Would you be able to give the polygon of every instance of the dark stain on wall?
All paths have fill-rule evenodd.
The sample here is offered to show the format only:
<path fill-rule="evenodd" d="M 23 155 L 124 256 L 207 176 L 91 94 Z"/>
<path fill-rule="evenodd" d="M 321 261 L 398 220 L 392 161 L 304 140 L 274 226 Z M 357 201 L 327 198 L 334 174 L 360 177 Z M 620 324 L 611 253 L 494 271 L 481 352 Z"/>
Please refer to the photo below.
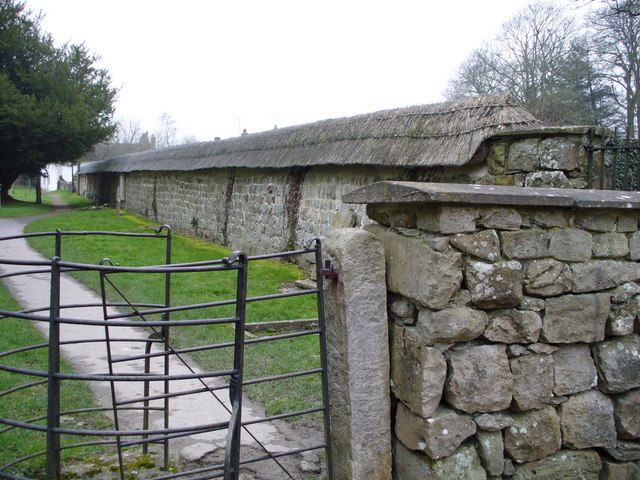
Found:
<path fill-rule="evenodd" d="M 223 245 L 228 245 L 228 228 L 229 214 L 232 204 L 232 200 L 233 192 L 236 180 L 236 169 L 232 167 L 229 171 L 225 193 L 224 205 L 223 214 L 223 220 L 222 235 Z"/>
<path fill-rule="evenodd" d="M 286 230 L 288 233 L 288 238 L 285 247 L 286 250 L 294 250 L 297 240 L 297 234 L 296 230 L 299 217 L 299 209 L 301 201 L 302 188 L 305 177 L 310 168 L 308 167 L 293 167 L 290 172 L 287 179 L 288 188 L 285 202 Z"/>

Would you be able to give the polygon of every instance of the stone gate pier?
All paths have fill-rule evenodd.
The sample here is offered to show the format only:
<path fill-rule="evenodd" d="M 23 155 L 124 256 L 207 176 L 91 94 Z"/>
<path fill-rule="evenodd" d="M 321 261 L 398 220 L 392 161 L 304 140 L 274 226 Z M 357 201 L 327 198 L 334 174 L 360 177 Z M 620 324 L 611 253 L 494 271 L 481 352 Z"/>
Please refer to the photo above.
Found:
<path fill-rule="evenodd" d="M 366 204 L 367 216 L 377 223 L 361 229 L 335 230 L 326 242 L 326 250 L 340 274 L 326 283 L 332 383 L 333 433 L 341 467 L 336 478 L 369 480 L 480 479 L 494 478 L 623 480 L 640 478 L 640 323 L 637 316 L 640 299 L 640 193 L 565 189 L 398 182 L 379 182 L 343 196 L 345 204 Z"/>

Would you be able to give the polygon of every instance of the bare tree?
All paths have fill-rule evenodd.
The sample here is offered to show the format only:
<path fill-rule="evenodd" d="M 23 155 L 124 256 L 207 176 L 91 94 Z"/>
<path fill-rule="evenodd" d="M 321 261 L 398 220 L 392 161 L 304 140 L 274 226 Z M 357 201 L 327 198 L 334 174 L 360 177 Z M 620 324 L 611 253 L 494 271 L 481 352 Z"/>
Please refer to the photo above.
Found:
<path fill-rule="evenodd" d="M 596 3 L 600 3 L 608 8 L 607 15 L 619 15 L 621 14 L 633 16 L 640 16 L 640 0 L 573 0 L 576 4 L 583 5 Z"/>
<path fill-rule="evenodd" d="M 169 113 L 165 112 L 158 117 L 158 128 L 155 134 L 157 141 L 157 145 L 160 147 L 167 147 L 176 144 L 177 134 L 177 130 L 176 123 L 172 116 Z"/>
<path fill-rule="evenodd" d="M 134 119 L 119 119 L 117 122 L 117 128 L 112 140 L 118 143 L 134 143 L 138 142 L 142 132 L 139 121 Z"/>

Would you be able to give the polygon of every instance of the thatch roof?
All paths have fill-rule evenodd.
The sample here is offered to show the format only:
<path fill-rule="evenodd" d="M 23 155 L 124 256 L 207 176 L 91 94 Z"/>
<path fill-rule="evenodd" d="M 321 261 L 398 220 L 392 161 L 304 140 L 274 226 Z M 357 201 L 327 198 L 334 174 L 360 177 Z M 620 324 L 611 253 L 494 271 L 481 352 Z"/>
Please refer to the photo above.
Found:
<path fill-rule="evenodd" d="M 422 166 L 459 166 L 469 163 L 483 141 L 498 132 L 539 127 L 541 123 L 507 96 L 494 97 L 481 97 L 451 102 L 388 110 L 346 118 L 326 120 L 310 124 L 279 129 L 222 140 L 199 143 L 124 155 L 83 167 L 79 173 L 150 171 L 185 171 L 225 167 L 280 168 L 298 166 L 337 165 L 366 165 L 415 167 Z"/>

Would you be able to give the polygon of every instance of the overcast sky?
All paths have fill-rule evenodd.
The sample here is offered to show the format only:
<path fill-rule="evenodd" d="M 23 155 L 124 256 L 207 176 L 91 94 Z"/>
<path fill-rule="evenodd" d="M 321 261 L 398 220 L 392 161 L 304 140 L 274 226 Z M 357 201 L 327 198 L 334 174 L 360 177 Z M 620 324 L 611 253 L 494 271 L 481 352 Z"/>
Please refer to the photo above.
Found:
<path fill-rule="evenodd" d="M 90 50 L 101 57 L 100 66 L 109 69 L 114 86 L 120 89 L 116 107 L 116 118 L 135 119 L 150 133 L 157 129 L 157 118 L 165 111 L 176 120 L 179 138 L 193 135 L 199 140 L 237 136 L 244 127 L 251 133 L 281 127 L 399 107 L 440 102 L 448 80 L 471 51 L 494 36 L 501 25 L 530 2 L 526 0 L 385 0 L 321 0 L 238 0 L 234 1 L 186 0 L 24 0 L 30 10 L 44 12 L 43 29 L 52 34 L 57 43 L 85 43 Z"/>

